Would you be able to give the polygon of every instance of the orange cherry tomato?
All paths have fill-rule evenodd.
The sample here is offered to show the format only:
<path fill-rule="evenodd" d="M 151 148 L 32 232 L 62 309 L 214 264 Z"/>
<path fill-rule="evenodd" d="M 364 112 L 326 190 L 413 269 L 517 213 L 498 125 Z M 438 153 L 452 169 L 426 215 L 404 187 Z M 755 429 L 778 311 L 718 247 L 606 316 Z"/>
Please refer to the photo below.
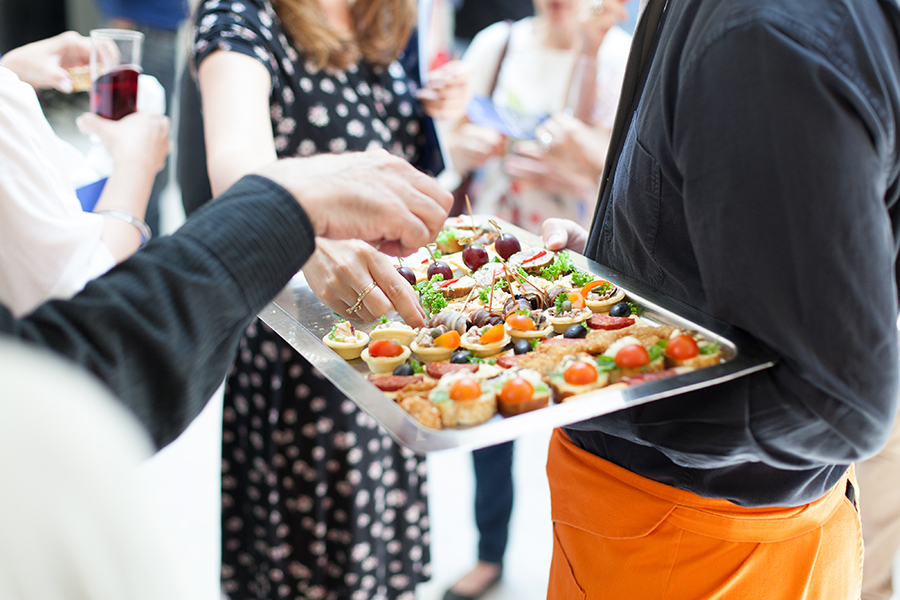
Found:
<path fill-rule="evenodd" d="M 616 364 L 622 368 L 639 368 L 647 365 L 650 361 L 649 355 L 647 351 L 643 346 L 636 344 L 631 344 L 623 347 L 618 351 L 614 359 Z"/>
<path fill-rule="evenodd" d="M 480 336 L 479 341 L 480 344 L 490 344 L 501 340 L 504 338 L 505 332 L 503 324 L 497 324 L 487 330 L 484 334 Z"/>
<path fill-rule="evenodd" d="M 502 388 L 500 393 L 500 397 L 505 403 L 512 404 L 519 404 L 530 400 L 534 392 L 533 386 L 526 380 L 520 377 L 516 377 L 507 381 Z"/>
<path fill-rule="evenodd" d="M 400 355 L 403 351 L 403 346 L 395 341 L 386 339 L 372 341 L 368 347 L 370 356 L 377 357 L 392 357 Z"/>
<path fill-rule="evenodd" d="M 596 368 L 590 364 L 584 361 L 575 361 L 566 368 L 563 374 L 564 380 L 571 385 L 584 385 L 592 383 L 596 381 L 598 376 Z"/>
<path fill-rule="evenodd" d="M 449 392 L 449 397 L 455 401 L 467 401 L 474 400 L 480 397 L 482 393 L 481 387 L 478 382 L 471 378 L 466 377 L 459 380 L 453 384 Z"/>
<path fill-rule="evenodd" d="M 568 298 L 572 305 L 572 309 L 581 309 L 585 307 L 585 301 L 584 297 L 579 294 L 573 293 L 569 293 Z"/>
<path fill-rule="evenodd" d="M 695 340 L 690 335 L 678 335 L 668 341 L 665 352 L 670 357 L 676 360 L 684 360 L 696 357 L 699 353 L 699 349 Z"/>
<path fill-rule="evenodd" d="M 590 282 L 581 288 L 581 295 L 583 298 L 587 298 L 587 296 L 594 288 L 602 285 L 608 283 L 607 281 L 600 279 Z"/>
<path fill-rule="evenodd" d="M 507 318 L 506 323 L 510 325 L 513 328 L 522 331 L 534 331 L 536 328 L 531 318 L 523 314 L 513 313 Z"/>
<path fill-rule="evenodd" d="M 434 339 L 435 344 L 442 347 L 454 350 L 460 346 L 461 342 L 461 336 L 456 330 L 452 330 L 441 335 Z"/>

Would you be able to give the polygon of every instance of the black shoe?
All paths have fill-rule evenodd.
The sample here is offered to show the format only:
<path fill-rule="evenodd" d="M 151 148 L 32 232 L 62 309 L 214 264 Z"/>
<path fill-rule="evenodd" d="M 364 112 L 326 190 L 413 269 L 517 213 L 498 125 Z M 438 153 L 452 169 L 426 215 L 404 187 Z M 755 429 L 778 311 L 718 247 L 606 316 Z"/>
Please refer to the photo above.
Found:
<path fill-rule="evenodd" d="M 486 585 L 478 592 L 472 595 L 463 595 L 455 592 L 450 589 L 448 589 L 443 597 L 443 600 L 479 600 L 499 582 L 502 576 L 502 571 L 498 571 L 495 577 L 488 581 Z"/>

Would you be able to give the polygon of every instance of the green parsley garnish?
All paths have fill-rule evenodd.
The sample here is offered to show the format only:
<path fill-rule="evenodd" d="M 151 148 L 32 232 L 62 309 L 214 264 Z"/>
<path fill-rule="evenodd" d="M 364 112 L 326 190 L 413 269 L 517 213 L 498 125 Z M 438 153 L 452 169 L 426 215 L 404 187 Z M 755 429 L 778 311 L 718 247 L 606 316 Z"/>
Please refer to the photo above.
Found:
<path fill-rule="evenodd" d="M 379 323 L 385 324 L 389 323 L 389 319 L 384 315 L 382 315 L 379 320 L 381 322 Z"/>
<path fill-rule="evenodd" d="M 596 358 L 597 368 L 599 373 L 603 373 L 611 371 L 617 368 L 617 366 L 613 357 L 602 355 L 597 355 Z"/>
<path fill-rule="evenodd" d="M 651 363 L 662 355 L 667 345 L 667 340 L 661 340 L 654 345 L 647 348 L 649 357 Z"/>
<path fill-rule="evenodd" d="M 487 359 L 478 357 L 473 355 L 468 358 L 469 363 L 481 364 L 496 365 L 496 358 L 491 358 Z"/>
<path fill-rule="evenodd" d="M 598 278 L 591 273 L 575 269 L 572 273 L 572 281 L 574 286 L 578 287 L 582 287 L 588 283 Z"/>
<path fill-rule="evenodd" d="M 562 308 L 562 304 L 568 300 L 568 295 L 565 293 L 559 293 L 554 301 L 554 305 L 557 315 L 561 315 L 564 312 Z"/>
<path fill-rule="evenodd" d="M 635 303 L 631 301 L 624 301 L 631 307 L 631 311 L 632 315 L 636 316 L 640 316 L 640 315 L 643 311 L 643 310 L 640 306 Z"/>
<path fill-rule="evenodd" d="M 532 348 L 533 351 L 541 340 L 540 338 L 527 338 Z"/>
<path fill-rule="evenodd" d="M 494 285 L 494 290 L 508 291 L 509 285 L 506 279 L 498 279 Z"/>
<path fill-rule="evenodd" d="M 541 274 L 542 277 L 549 280 L 554 280 L 563 275 L 566 274 L 575 269 L 568 251 L 561 251 L 556 256 L 550 265 L 542 269 Z"/>
<path fill-rule="evenodd" d="M 490 301 L 488 289 L 484 288 L 480 288 L 478 291 L 478 295 L 479 299 L 482 303 L 486 304 Z"/>
<path fill-rule="evenodd" d="M 713 341 L 710 343 L 699 346 L 699 353 L 703 355 L 707 355 L 712 354 L 719 351 L 720 349 L 718 341 Z"/>
<path fill-rule="evenodd" d="M 334 324 L 332 327 L 330 332 L 327 337 L 330 339 L 334 340 L 335 339 L 335 335 L 338 325 L 339 324 Z"/>
<path fill-rule="evenodd" d="M 409 362 L 415 374 L 422 373 L 426 372 L 425 371 L 421 364 L 416 360 L 414 359 L 410 359 Z"/>
<path fill-rule="evenodd" d="M 429 317 L 434 313 L 438 312 L 447 306 L 447 301 L 440 289 L 433 284 L 443 281 L 443 275 L 437 274 L 432 277 L 430 281 L 423 281 L 416 284 L 415 289 L 419 292 L 421 304 Z"/>
<path fill-rule="evenodd" d="M 436 243 L 443 245 L 449 244 L 451 240 L 457 240 L 459 231 L 454 228 L 447 228 L 440 231 L 436 239 Z"/>

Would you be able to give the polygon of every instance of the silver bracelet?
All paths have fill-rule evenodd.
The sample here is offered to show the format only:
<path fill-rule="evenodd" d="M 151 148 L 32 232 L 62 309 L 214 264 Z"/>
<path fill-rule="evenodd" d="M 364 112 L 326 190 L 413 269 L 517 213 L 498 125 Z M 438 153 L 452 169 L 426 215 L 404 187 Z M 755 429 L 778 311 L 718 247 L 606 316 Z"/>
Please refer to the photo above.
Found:
<path fill-rule="evenodd" d="M 139 219 L 127 211 L 119 209 L 109 209 L 111 210 L 97 211 L 96 214 L 110 217 L 122 220 L 136 227 L 139 231 L 141 235 L 141 246 L 144 246 L 152 237 L 152 233 L 148 225 L 143 220 Z"/>

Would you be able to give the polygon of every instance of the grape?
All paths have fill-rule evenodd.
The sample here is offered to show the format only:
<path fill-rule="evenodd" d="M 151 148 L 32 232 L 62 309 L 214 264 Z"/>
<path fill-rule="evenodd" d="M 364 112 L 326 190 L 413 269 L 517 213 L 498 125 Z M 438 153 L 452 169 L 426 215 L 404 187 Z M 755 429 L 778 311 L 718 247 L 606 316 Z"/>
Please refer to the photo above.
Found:
<path fill-rule="evenodd" d="M 397 272 L 413 286 L 416 284 L 416 276 L 414 272 L 410 268 L 402 266 L 397 268 Z"/>
<path fill-rule="evenodd" d="M 446 262 L 439 260 L 430 263 L 427 270 L 427 277 L 430 281 L 433 276 L 438 274 L 442 275 L 444 281 L 448 281 L 453 278 L 452 270 Z"/>
<path fill-rule="evenodd" d="M 502 233 L 495 242 L 495 250 L 500 257 L 506 260 L 511 256 L 521 250 L 521 246 L 519 240 L 514 235 L 507 233 Z"/>
<path fill-rule="evenodd" d="M 462 258 L 464 263 L 470 270 L 475 271 L 488 262 L 488 255 L 486 250 L 479 244 L 472 244 L 464 249 L 462 252 Z"/>

